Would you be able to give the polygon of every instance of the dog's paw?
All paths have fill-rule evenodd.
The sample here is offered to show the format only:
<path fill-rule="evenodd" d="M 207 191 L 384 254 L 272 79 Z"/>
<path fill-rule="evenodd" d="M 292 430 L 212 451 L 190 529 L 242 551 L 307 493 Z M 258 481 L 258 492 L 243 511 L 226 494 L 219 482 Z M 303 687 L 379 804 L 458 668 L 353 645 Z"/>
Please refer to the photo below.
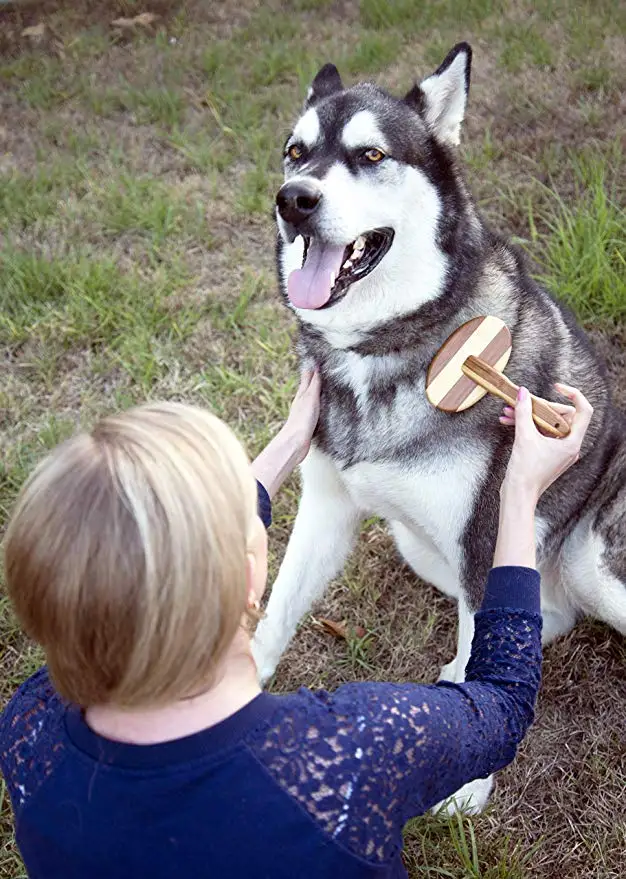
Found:
<path fill-rule="evenodd" d="M 483 811 L 489 799 L 494 784 L 493 775 L 485 779 L 477 779 L 465 785 L 451 797 L 435 805 L 431 810 L 433 814 L 441 816 L 451 816 L 459 812 L 468 815 L 474 815 Z"/>

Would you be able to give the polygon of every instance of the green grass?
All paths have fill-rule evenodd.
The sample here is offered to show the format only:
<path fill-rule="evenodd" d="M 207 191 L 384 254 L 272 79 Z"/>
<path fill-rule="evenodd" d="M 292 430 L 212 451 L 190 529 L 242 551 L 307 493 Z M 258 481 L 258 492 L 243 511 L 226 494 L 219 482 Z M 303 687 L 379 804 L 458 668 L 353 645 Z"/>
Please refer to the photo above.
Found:
<path fill-rule="evenodd" d="M 462 26 L 479 23 L 499 10 L 502 5 L 498 0 L 442 0 L 436 3 L 429 0 L 395 0 L 391 3 L 384 0 L 363 0 L 360 4 L 361 20 L 364 26 L 375 29 L 380 28 L 400 27 L 415 31 L 445 23 L 455 22 L 457 26 Z"/>
<path fill-rule="evenodd" d="M 211 139 L 207 138 L 206 132 L 202 130 L 195 132 L 189 129 L 181 129 L 175 128 L 169 136 L 169 143 L 184 159 L 187 170 L 208 173 L 216 172 L 221 173 L 231 165 L 235 157 L 237 149 L 236 141 L 233 134 L 229 135 L 226 130 Z"/>
<path fill-rule="evenodd" d="M 537 27 L 531 24 L 521 25 L 517 23 L 504 29 L 502 36 L 504 43 L 500 56 L 500 63 L 508 70 L 514 73 L 519 73 L 530 64 L 539 67 L 551 67 L 554 63 L 554 50 L 549 40 L 542 36 Z"/>
<path fill-rule="evenodd" d="M 619 77 L 611 67 L 598 59 L 595 64 L 582 67 L 577 71 L 576 81 L 581 91 L 590 93 L 607 92 L 619 87 Z"/>
<path fill-rule="evenodd" d="M 157 270 L 147 281 L 136 272 L 121 270 L 111 258 L 95 256 L 88 252 L 76 252 L 50 259 L 31 252 L 6 250 L 0 254 L 0 343 L 9 351 L 16 351 L 27 344 L 34 360 L 50 381 L 62 367 L 66 353 L 88 347 L 91 352 L 105 354 L 105 362 L 123 367 L 133 380 L 147 390 L 166 365 L 160 363 L 161 346 L 183 340 L 198 317 L 189 309 L 175 314 L 168 308 L 167 297 L 183 279 Z"/>
<path fill-rule="evenodd" d="M 31 174 L 16 172 L 0 176 L 0 230 L 17 232 L 37 223 L 41 224 L 62 210 L 62 201 L 71 192 L 75 195 L 81 195 L 86 190 L 85 169 L 80 163 L 71 163 L 67 160 L 54 163 L 47 163 L 39 167 Z"/>
<path fill-rule="evenodd" d="M 292 324 L 276 293 L 272 204 L 281 175 L 280 148 L 315 72 L 329 60 L 337 64 L 346 83 L 371 77 L 399 94 L 437 67 L 455 42 L 467 38 L 475 48 L 475 77 L 462 149 L 470 184 L 496 227 L 516 233 L 538 265 L 542 282 L 572 306 L 586 326 L 619 336 L 626 326 L 623 157 L 615 148 L 626 13 L 618 0 L 507 2 L 503 0 L 362 0 L 351 5 L 330 0 L 294 0 L 288 10 L 277 0 L 254 4 L 226 2 L 210 17 L 207 4 L 159 5 L 164 14 L 155 31 L 115 36 L 96 4 L 60 5 L 45 18 L 54 41 L 39 47 L 19 46 L 0 63 L 0 83 L 6 116 L 0 124 L 0 528 L 5 526 L 16 492 L 38 459 L 80 425 L 150 397 L 201 402 L 228 421 L 255 454 L 284 419 L 297 384 Z M 519 762 L 500 781 L 494 812 L 465 821 L 418 818 L 404 830 L 409 876 L 467 879 L 551 879 L 556 862 L 564 879 L 610 872 L 621 862 L 620 838 L 605 802 L 619 802 L 624 782 L 611 719 L 597 732 L 598 691 L 614 696 L 609 672 L 624 659 L 602 627 L 588 627 L 575 666 L 590 678 L 589 717 L 540 727 Z M 353 563 L 329 592 L 320 615 L 347 621 L 349 638 L 332 642 L 305 623 L 276 680 L 276 689 L 375 678 L 432 680 L 453 649 L 452 609 L 446 600 L 416 583 L 400 565 L 380 522 L 364 525 Z M 0 595 L 0 685 L 4 699 L 40 663 L 41 655 L 22 636 L 5 598 Z M 299 490 L 292 480 L 276 499 L 271 546 L 274 573 L 293 521 Z M 12 841 L 7 798 L 0 807 L 0 878 L 25 876 Z M 570 693 L 567 644 L 555 667 L 547 663 L 548 688 Z M 577 736 L 592 743 L 572 771 L 564 755 Z M 146 7 L 131 0 L 115 0 L 115 15 L 135 15 Z M 546 711 L 558 713 L 559 700 L 548 692 Z M 530 767 L 533 785 L 523 785 L 524 767 Z M 580 807 L 579 785 L 585 785 L 585 806 Z"/>
<path fill-rule="evenodd" d="M 401 44 L 395 34 L 391 33 L 370 31 L 364 30 L 361 35 L 355 48 L 340 63 L 342 69 L 352 76 L 364 75 L 377 72 L 394 61 L 398 56 Z"/>
<path fill-rule="evenodd" d="M 183 120 L 186 106 L 183 95 L 173 88 L 165 86 L 149 86 L 141 88 L 129 86 L 119 92 L 117 98 L 123 108 L 134 113 L 138 124 L 155 124 L 169 130 L 181 124 Z"/>
<path fill-rule="evenodd" d="M 210 233 L 205 221 L 203 204 L 199 194 L 186 199 L 175 187 L 169 186 L 149 176 L 139 177 L 129 172 L 121 171 L 111 179 L 105 179 L 91 190 L 97 206 L 96 211 L 99 222 L 105 235 L 115 238 L 124 233 L 128 233 L 143 236 L 149 244 L 151 251 L 159 251 L 171 238 L 196 237 L 207 248 L 211 246 Z"/>
<path fill-rule="evenodd" d="M 512 846 L 509 838 L 504 838 L 500 851 L 485 853 L 480 843 L 480 831 L 475 828 L 475 819 L 456 815 L 445 819 L 430 816 L 414 819 L 407 824 L 404 831 L 405 840 L 415 839 L 420 845 L 422 859 L 418 856 L 410 860 L 417 876 L 461 879 L 525 879 L 529 876 L 535 847 L 523 851 L 517 846 Z M 433 863 L 433 850 L 438 853 L 437 862 Z"/>
<path fill-rule="evenodd" d="M 542 271 L 539 279 L 555 294 L 571 306 L 581 320 L 590 325 L 607 321 L 626 323 L 626 215 L 620 195 L 610 179 L 623 162 L 621 152 L 616 150 L 609 165 L 606 157 L 594 155 L 570 160 L 576 183 L 575 197 L 566 201 L 555 191 L 547 189 L 545 208 L 536 214 L 531 207 L 529 218 L 533 251 L 539 258 Z M 537 232 L 537 220 L 549 233 Z"/>
<path fill-rule="evenodd" d="M 18 59 L 3 64 L 0 68 L 0 83 L 10 84 L 16 89 L 19 96 L 26 104 L 34 109 L 43 110 L 49 110 L 56 107 L 66 101 L 72 94 L 72 84 L 64 80 L 63 73 L 63 64 L 59 59 L 42 56 L 35 53 L 27 53 Z"/>

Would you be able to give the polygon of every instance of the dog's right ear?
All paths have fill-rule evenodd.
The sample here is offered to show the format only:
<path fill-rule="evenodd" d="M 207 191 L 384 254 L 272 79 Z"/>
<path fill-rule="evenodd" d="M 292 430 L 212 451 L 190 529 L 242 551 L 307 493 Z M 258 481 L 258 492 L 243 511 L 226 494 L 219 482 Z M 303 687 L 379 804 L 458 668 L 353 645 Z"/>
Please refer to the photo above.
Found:
<path fill-rule="evenodd" d="M 437 70 L 420 84 L 413 87 L 404 98 L 405 102 L 420 114 L 434 135 L 440 142 L 450 145 L 458 145 L 460 141 L 460 128 L 464 117 L 469 89 L 472 54 L 471 46 L 466 41 L 456 45 L 450 52 Z"/>
<path fill-rule="evenodd" d="M 343 90 L 343 86 L 340 75 L 335 65 L 328 63 L 320 69 L 315 77 L 309 89 L 304 107 L 309 107 L 314 105 L 320 100 L 336 92 Z"/>

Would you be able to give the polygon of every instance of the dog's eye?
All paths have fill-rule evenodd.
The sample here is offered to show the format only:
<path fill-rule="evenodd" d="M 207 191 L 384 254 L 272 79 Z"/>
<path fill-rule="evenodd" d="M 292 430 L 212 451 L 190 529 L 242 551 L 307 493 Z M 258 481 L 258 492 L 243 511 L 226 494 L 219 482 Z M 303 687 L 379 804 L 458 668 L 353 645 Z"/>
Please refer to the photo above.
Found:
<path fill-rule="evenodd" d="M 385 153 L 381 150 L 377 148 L 370 148 L 363 153 L 363 157 L 368 161 L 372 163 L 376 163 L 380 161 L 385 158 Z"/>
<path fill-rule="evenodd" d="M 286 154 L 291 160 L 296 161 L 301 159 L 304 153 L 302 147 L 297 144 L 292 144 L 288 149 Z"/>

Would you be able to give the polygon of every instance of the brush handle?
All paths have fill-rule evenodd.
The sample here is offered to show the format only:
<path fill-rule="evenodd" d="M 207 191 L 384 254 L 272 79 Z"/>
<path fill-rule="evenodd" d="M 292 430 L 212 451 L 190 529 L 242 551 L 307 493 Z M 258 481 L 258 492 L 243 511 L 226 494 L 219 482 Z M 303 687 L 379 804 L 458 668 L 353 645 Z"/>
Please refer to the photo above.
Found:
<path fill-rule="evenodd" d="M 478 357 L 469 355 L 462 365 L 462 370 L 465 375 L 477 384 L 493 395 L 502 399 L 514 408 L 517 400 L 517 395 L 519 388 L 504 375 L 498 372 Z M 566 420 L 546 403 L 531 394 L 533 419 L 538 426 L 554 437 L 565 437 L 570 433 L 570 427 Z"/>

